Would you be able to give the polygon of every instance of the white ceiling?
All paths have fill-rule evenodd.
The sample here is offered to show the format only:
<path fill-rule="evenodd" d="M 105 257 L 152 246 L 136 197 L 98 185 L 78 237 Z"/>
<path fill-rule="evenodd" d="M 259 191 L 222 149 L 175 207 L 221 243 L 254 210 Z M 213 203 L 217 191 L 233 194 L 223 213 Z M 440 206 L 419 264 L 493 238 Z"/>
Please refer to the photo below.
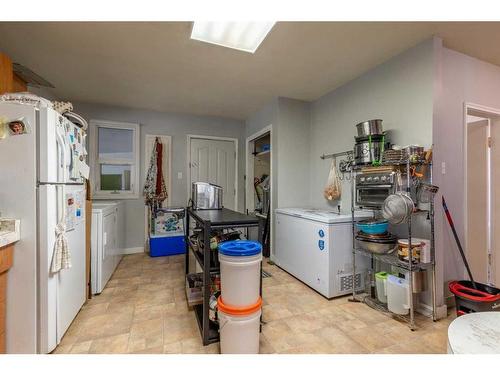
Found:
<path fill-rule="evenodd" d="M 244 119 L 274 97 L 281 96 L 309 101 L 314 100 L 403 51 L 434 35 L 442 36 L 445 46 L 500 66 L 500 50 L 497 42 L 500 38 L 500 23 L 422 23 L 356 22 L 278 22 L 255 54 L 251 54 L 204 43 L 190 39 L 191 22 L 135 23 L 11 23 L 1 22 L 0 27 L 0 49 L 10 55 L 14 61 L 25 65 L 55 85 L 54 94 L 62 99 L 159 110 Z"/>

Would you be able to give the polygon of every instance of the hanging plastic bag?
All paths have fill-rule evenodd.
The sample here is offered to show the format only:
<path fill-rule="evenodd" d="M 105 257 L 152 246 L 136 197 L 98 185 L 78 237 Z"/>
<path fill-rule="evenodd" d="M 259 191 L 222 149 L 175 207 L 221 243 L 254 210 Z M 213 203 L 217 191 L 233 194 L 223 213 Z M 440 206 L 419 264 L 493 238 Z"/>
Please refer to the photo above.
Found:
<path fill-rule="evenodd" d="M 332 201 L 340 199 L 341 195 L 341 184 L 337 173 L 336 166 L 336 160 L 334 159 L 331 164 L 330 170 L 326 186 L 324 190 L 324 197 L 328 200 Z"/>

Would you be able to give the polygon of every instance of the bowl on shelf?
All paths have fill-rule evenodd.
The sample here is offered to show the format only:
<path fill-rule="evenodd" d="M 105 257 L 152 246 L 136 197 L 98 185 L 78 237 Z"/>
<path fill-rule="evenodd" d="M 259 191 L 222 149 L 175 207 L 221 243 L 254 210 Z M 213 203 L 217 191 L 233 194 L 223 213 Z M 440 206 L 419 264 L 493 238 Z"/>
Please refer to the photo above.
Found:
<path fill-rule="evenodd" d="M 397 247 L 397 238 L 393 235 L 389 233 L 374 235 L 366 234 L 362 232 L 358 232 L 355 238 L 357 247 L 370 252 L 377 254 L 387 254 L 393 252 Z"/>
<path fill-rule="evenodd" d="M 388 224 L 389 224 L 387 220 L 371 219 L 366 219 L 368 220 L 363 220 L 356 223 L 357 228 L 363 232 L 363 233 L 370 234 L 383 234 L 387 232 Z"/>

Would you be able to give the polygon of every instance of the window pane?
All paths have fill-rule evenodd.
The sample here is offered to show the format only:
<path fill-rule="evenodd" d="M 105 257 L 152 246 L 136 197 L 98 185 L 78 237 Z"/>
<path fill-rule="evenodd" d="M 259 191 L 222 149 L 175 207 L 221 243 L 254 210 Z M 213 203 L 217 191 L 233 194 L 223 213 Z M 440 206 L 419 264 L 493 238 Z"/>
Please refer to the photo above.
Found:
<path fill-rule="evenodd" d="M 100 190 L 107 191 L 131 191 L 131 165 L 123 165 L 101 164 L 100 183 L 101 185 Z"/>
<path fill-rule="evenodd" d="M 133 160 L 134 157 L 133 152 L 133 141 L 134 131 L 129 129 L 120 129 L 100 127 L 98 129 L 98 144 L 99 158 Z"/>

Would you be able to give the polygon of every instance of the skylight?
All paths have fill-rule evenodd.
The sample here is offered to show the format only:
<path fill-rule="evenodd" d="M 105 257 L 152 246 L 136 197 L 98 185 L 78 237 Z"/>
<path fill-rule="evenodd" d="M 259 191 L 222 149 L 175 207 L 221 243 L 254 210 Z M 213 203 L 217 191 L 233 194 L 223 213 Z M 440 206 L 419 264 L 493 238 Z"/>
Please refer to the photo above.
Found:
<path fill-rule="evenodd" d="M 275 24 L 275 22 L 216 22 L 196 21 L 193 26 L 191 39 L 235 49 L 251 53 L 254 53 Z"/>

